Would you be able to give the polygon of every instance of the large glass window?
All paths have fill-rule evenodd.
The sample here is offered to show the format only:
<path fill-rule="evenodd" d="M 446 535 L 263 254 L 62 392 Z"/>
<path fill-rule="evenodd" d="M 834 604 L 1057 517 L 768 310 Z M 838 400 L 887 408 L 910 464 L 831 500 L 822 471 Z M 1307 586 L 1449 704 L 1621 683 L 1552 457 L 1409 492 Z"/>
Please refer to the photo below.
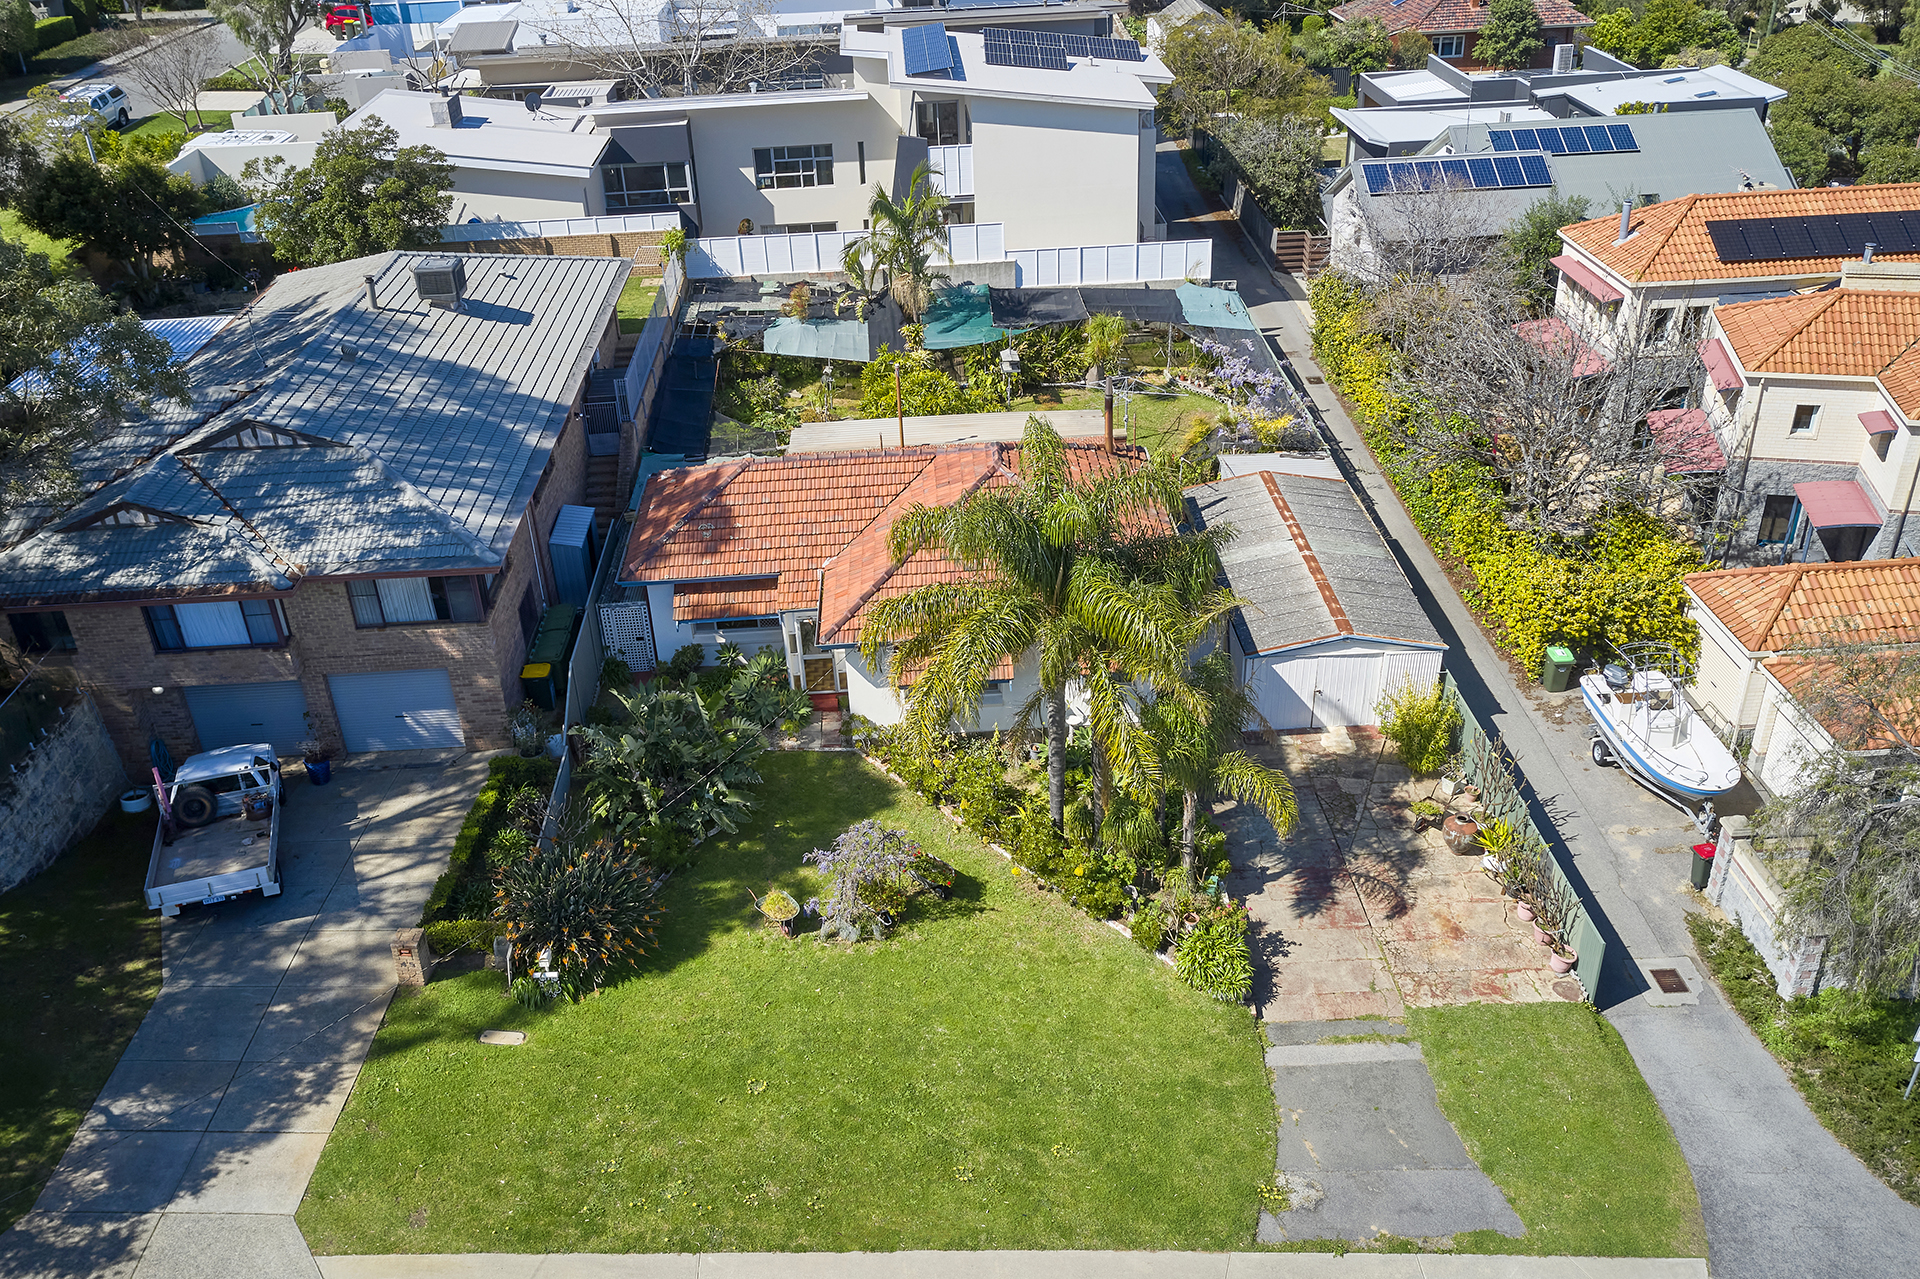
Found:
<path fill-rule="evenodd" d="M 960 103 L 956 102 L 933 102 L 923 101 L 915 104 L 916 134 L 931 145 L 958 145 L 963 143 Z"/>
<path fill-rule="evenodd" d="M 74 651 L 77 646 L 63 613 L 58 611 L 10 614 L 9 619 L 16 641 L 24 652 Z M 1882 436 L 1875 439 L 1882 440 L 1890 437 Z"/>
<path fill-rule="evenodd" d="M 813 144 L 809 145 L 762 148 L 754 150 L 756 183 L 759 189 L 810 187 L 833 184 L 833 157 L 831 144 Z"/>
<path fill-rule="evenodd" d="M 1758 540 L 1762 543 L 1787 543 L 1793 540 L 1798 522 L 1799 504 L 1793 495 L 1772 495 L 1765 499 L 1761 516 Z"/>
<path fill-rule="evenodd" d="M 616 211 L 691 203 L 692 196 L 687 174 L 688 167 L 685 163 L 609 165 L 601 169 L 607 210 Z"/>
<path fill-rule="evenodd" d="M 368 627 L 439 621 L 477 622 L 485 619 L 489 577 L 469 576 L 358 579 L 348 582 L 348 591 L 356 626 Z"/>
<path fill-rule="evenodd" d="M 231 602 L 185 603 L 167 606 L 149 606 L 143 610 L 157 648 L 163 651 L 272 645 L 283 643 L 288 631 L 282 606 L 276 600 L 247 600 Z"/>
<path fill-rule="evenodd" d="M 1435 36 L 1432 41 L 1434 54 L 1442 58 L 1458 58 L 1463 56 L 1465 51 L 1465 36 L 1459 34 Z"/>

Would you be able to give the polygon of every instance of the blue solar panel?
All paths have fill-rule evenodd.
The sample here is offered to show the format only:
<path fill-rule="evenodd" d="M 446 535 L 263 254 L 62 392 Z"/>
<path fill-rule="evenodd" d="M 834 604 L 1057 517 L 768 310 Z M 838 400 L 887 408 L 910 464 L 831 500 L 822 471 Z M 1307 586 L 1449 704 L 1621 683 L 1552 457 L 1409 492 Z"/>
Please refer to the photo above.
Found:
<path fill-rule="evenodd" d="M 1565 152 L 1580 154 L 1590 153 L 1591 148 L 1584 129 L 1576 127 L 1562 127 L 1559 131 Z"/>
<path fill-rule="evenodd" d="M 1439 162 L 1444 182 L 1451 187 L 1466 187 L 1474 185 L 1467 162 L 1461 159 L 1450 159 Z"/>
<path fill-rule="evenodd" d="M 906 75 L 921 75 L 948 70 L 954 65 L 948 37 L 943 24 L 933 23 L 906 28 L 903 32 L 903 47 Z"/>
<path fill-rule="evenodd" d="M 1534 186 L 1549 186 L 1553 184 L 1551 170 L 1542 156 L 1529 154 L 1518 157 L 1519 164 L 1525 179 L 1523 185 Z"/>
<path fill-rule="evenodd" d="M 1621 124 L 1606 126 L 1616 151 L 1638 151 L 1637 142 L 1630 126 Z"/>
<path fill-rule="evenodd" d="M 1509 156 L 1497 156 L 1492 159 L 1502 187 L 1525 185 L 1519 160 Z"/>
<path fill-rule="evenodd" d="M 1540 128 L 1533 131 L 1536 137 L 1537 149 L 1561 155 L 1565 150 L 1561 136 L 1561 131 L 1557 128 Z"/>
<path fill-rule="evenodd" d="M 1498 188 L 1501 184 L 1493 160 L 1485 157 L 1474 157 L 1465 161 L 1475 188 Z"/>
<path fill-rule="evenodd" d="M 983 43 L 985 61 L 990 65 L 1023 67 L 1032 69 L 1069 70 L 1070 64 L 1062 47 L 997 38 L 987 38 Z M 988 36 L 1005 36 L 1023 34 L 995 29 Z"/>
<path fill-rule="evenodd" d="M 1582 130 L 1592 151 L 1597 153 L 1612 152 L 1615 148 L 1607 126 L 1584 126 Z"/>
<path fill-rule="evenodd" d="M 1062 37 L 1064 49 L 1070 57 L 1103 58 L 1110 60 L 1145 61 L 1145 56 L 1137 42 L 1127 39 L 1067 35 Z"/>
<path fill-rule="evenodd" d="M 1513 132 L 1501 130 L 1489 130 L 1489 137 L 1493 150 L 1500 152 L 1509 152 L 1517 150 Z"/>
<path fill-rule="evenodd" d="M 1360 166 L 1370 194 L 1380 194 L 1389 190 L 1392 184 L 1388 168 L 1385 164 L 1367 164 Z"/>
<path fill-rule="evenodd" d="M 1402 190 L 1414 190 L 1417 183 L 1417 172 L 1413 163 L 1407 162 L 1396 162 L 1388 166 L 1395 188 Z"/>

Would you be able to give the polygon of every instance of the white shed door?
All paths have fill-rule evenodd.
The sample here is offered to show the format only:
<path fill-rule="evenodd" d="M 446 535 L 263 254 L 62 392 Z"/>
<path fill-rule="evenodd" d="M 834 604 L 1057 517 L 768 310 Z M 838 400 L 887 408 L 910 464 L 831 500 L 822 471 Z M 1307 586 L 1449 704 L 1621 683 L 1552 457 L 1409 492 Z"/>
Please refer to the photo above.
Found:
<path fill-rule="evenodd" d="M 447 670 L 431 669 L 331 676 L 327 678 L 347 750 L 353 753 L 464 745 L 464 737 Z"/>
<path fill-rule="evenodd" d="M 1317 661 L 1311 656 L 1288 658 L 1255 657 L 1252 662 L 1255 703 L 1268 728 L 1279 731 L 1313 728 L 1312 708 L 1314 697 Z"/>
<path fill-rule="evenodd" d="M 283 755 L 296 751 L 298 743 L 309 736 L 304 717 L 308 705 L 300 682 L 286 681 L 204 686 L 185 686 L 183 691 L 203 752 L 231 745 L 266 743 Z"/>
<path fill-rule="evenodd" d="M 1379 721 L 1375 707 L 1379 694 L 1381 656 L 1377 654 L 1322 656 L 1317 659 L 1318 688 L 1314 712 L 1320 727 L 1372 725 Z"/>

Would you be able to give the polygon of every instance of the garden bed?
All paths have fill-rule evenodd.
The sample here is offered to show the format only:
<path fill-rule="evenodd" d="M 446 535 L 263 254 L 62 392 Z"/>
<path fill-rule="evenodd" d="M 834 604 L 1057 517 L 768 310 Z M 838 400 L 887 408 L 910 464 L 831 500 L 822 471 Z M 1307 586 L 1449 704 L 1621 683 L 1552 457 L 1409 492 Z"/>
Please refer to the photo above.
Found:
<path fill-rule="evenodd" d="M 634 976 L 580 1003 L 529 1013 L 504 995 L 499 974 L 472 973 L 396 999 L 313 1178 L 298 1221 L 317 1253 L 600 1252 L 1030 1248 L 1241 1248 L 1253 1238 L 1257 1187 L 1273 1170 L 1275 1130 L 1260 1041 L 1246 1012 L 1178 986 L 1150 957 L 1052 896 L 1026 891 L 1001 859 L 851 754 L 792 752 L 766 758 L 758 812 L 738 836 L 716 838 L 663 891 L 662 949 Z M 903 927 L 882 943 L 829 944 L 766 927 L 748 896 L 777 886 L 803 902 L 821 887 L 800 858 L 866 817 L 899 829 L 960 872 L 952 901 L 918 895 Z M 475 1042 L 488 1027 L 527 1030 L 529 1043 L 510 1051 Z"/>

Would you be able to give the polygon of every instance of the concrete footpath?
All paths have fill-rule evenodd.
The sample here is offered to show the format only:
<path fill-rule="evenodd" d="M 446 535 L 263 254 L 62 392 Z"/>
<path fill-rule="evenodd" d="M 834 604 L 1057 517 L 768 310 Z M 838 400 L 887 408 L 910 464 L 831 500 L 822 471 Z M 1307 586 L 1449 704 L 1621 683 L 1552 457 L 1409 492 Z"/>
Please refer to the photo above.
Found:
<path fill-rule="evenodd" d="M 322 1279 L 934 1279 L 1706 1279 L 1707 1263 L 1697 1259 L 1619 1259 L 1564 1257 L 1494 1257 L 1436 1254 L 1381 1255 L 1377 1254 L 1044 1251 L 924 1252 L 888 1253 L 784 1253 L 530 1256 L 511 1254 L 319 1257 Z"/>
<path fill-rule="evenodd" d="M 1311 314 L 1299 283 L 1254 261 L 1234 221 L 1217 221 L 1173 150 L 1162 146 L 1157 174 L 1162 209 L 1175 236 L 1211 235 L 1216 278 L 1238 277 L 1252 317 L 1293 362 L 1333 434 L 1335 450 L 1349 468 L 1449 650 L 1445 664 L 1482 723 L 1501 736 L 1521 769 L 1542 830 L 1556 830 L 1573 868 L 1603 912 L 1609 953 L 1597 1001 L 1623 1038 L 1675 1133 L 1698 1188 L 1714 1274 L 1742 1279 L 1878 1276 L 1912 1273 L 1920 1256 L 1920 1209 L 1898 1198 L 1820 1124 L 1776 1062 L 1708 982 L 1688 993 L 1693 1002 L 1653 1001 L 1648 968 L 1696 964 L 1684 917 L 1700 903 L 1687 886 L 1686 848 L 1694 838 L 1689 820 L 1615 769 L 1595 767 L 1586 749 L 1584 716 L 1551 706 L 1489 643 L 1375 463 L 1357 430 L 1311 360 Z"/>

